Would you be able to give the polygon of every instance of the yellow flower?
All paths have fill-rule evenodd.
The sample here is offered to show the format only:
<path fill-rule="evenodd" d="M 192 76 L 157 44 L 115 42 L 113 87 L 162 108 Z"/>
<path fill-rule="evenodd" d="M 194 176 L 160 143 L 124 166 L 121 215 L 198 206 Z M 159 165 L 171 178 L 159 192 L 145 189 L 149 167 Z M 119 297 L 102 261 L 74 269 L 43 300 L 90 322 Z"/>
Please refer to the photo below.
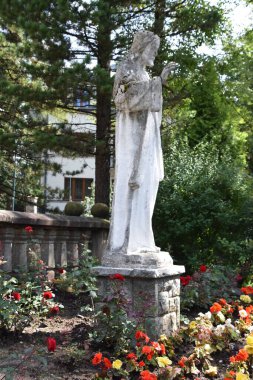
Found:
<path fill-rule="evenodd" d="M 162 341 L 166 341 L 167 340 L 167 336 L 164 334 L 162 334 L 159 339 L 160 340 Z"/>
<path fill-rule="evenodd" d="M 246 374 L 240 373 L 236 373 L 236 380 L 249 380 L 249 376 Z"/>
<path fill-rule="evenodd" d="M 246 339 L 247 345 L 253 346 L 253 335 L 248 335 Z"/>
<path fill-rule="evenodd" d="M 165 367 L 173 363 L 171 361 L 168 357 L 157 357 L 156 359 L 158 363 L 159 367 Z"/>
<path fill-rule="evenodd" d="M 244 348 L 247 352 L 248 354 L 252 355 L 253 353 L 253 346 L 249 345 L 245 345 L 247 346 L 244 346 Z"/>
<path fill-rule="evenodd" d="M 121 368 L 123 363 L 122 362 L 122 361 L 118 359 L 114 361 L 113 360 L 112 367 L 112 368 L 117 369 L 117 370 Z"/>
<path fill-rule="evenodd" d="M 240 300 L 246 303 L 251 303 L 252 300 L 250 296 L 248 295 L 241 295 L 240 298 Z"/>
<path fill-rule="evenodd" d="M 195 321 L 191 321 L 189 325 L 190 330 L 191 329 L 195 329 L 197 327 L 197 323 Z"/>
<path fill-rule="evenodd" d="M 217 375 L 217 367 L 211 366 L 209 366 L 209 367 L 205 372 L 206 375 L 213 377 Z"/>

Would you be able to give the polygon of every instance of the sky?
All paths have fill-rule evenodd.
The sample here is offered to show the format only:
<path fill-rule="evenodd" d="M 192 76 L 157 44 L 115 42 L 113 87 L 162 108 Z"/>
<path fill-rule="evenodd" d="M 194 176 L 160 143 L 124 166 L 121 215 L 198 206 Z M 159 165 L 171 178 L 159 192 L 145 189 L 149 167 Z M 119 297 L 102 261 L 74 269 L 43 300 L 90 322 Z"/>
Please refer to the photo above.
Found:
<path fill-rule="evenodd" d="M 247 6 L 244 0 L 238 0 L 238 5 L 236 6 L 234 5 L 232 6 L 229 0 L 227 0 L 226 11 L 227 16 L 231 21 L 232 25 L 232 29 L 231 31 L 233 36 L 239 35 L 243 33 L 245 29 L 252 27 L 253 29 L 253 5 Z M 211 48 L 205 45 L 204 45 L 197 49 L 198 52 L 204 54 L 213 55 L 222 54 L 222 43 L 218 40 L 215 45 L 215 46 Z M 219 2 L 219 0 L 209 0 L 211 5 L 217 5 Z"/>
<path fill-rule="evenodd" d="M 246 28 L 251 26 L 249 25 L 253 25 L 253 6 L 251 5 L 247 5 L 245 1 L 243 0 L 239 0 L 237 1 L 238 5 L 237 6 L 233 5 L 232 6 L 229 0 L 228 0 L 226 6 L 227 10 L 227 14 L 230 19 L 232 23 L 233 27 L 235 33 L 240 33 Z M 213 5 L 217 5 L 219 2 L 219 0 L 209 0 L 210 4 Z"/>

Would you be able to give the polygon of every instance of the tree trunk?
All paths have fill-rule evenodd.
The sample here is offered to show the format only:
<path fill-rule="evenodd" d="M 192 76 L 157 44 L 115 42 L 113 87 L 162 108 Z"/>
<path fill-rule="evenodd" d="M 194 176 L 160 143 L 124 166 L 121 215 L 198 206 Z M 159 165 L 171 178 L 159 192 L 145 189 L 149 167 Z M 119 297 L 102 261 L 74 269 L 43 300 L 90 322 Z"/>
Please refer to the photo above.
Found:
<path fill-rule="evenodd" d="M 97 33 L 98 68 L 97 75 L 97 95 L 96 99 L 97 115 L 96 146 L 96 158 L 95 162 L 96 168 L 95 183 L 95 202 L 101 202 L 109 205 L 110 193 L 110 149 L 109 145 L 111 118 L 111 100 L 112 88 L 110 74 L 110 62 L 112 51 L 112 44 L 110 39 L 112 27 L 110 19 L 110 7 L 101 2 L 102 6 L 99 25 Z"/>
<path fill-rule="evenodd" d="M 166 15 L 166 0 L 156 0 L 155 7 L 155 16 L 154 23 L 152 29 L 153 32 L 160 37 L 161 41 L 158 55 L 156 59 L 155 64 L 152 71 L 154 76 L 159 76 L 162 70 L 165 56 L 164 57 L 165 43 L 165 35 L 164 31 Z"/>

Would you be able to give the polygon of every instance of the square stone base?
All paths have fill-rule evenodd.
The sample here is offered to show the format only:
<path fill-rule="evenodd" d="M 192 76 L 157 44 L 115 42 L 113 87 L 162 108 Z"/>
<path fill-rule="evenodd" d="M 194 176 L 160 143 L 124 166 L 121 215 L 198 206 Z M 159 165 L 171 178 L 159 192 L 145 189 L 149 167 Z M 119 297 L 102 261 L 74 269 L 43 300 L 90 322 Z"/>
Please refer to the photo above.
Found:
<path fill-rule="evenodd" d="M 157 339 L 162 333 L 167 335 L 179 328 L 180 320 L 180 275 L 185 271 L 183 266 L 171 265 L 167 267 L 149 268 L 143 267 L 139 268 L 115 267 L 101 266 L 93 268 L 93 272 L 97 275 L 99 286 L 99 296 L 100 300 L 110 295 L 112 283 L 111 276 L 117 273 L 123 275 L 125 279 L 122 284 L 126 297 L 130 300 L 129 309 L 129 316 L 136 321 L 141 323 L 147 333 L 152 339 Z"/>

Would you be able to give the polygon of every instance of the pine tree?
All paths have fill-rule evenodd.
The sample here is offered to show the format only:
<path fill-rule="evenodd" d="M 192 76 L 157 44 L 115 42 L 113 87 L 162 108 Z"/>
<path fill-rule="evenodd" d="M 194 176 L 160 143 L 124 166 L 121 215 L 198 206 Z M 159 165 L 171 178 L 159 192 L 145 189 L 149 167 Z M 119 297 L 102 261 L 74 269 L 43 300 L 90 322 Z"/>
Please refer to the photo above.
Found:
<path fill-rule="evenodd" d="M 159 74 L 163 65 L 172 60 L 180 63 L 182 75 L 191 69 L 195 48 L 205 42 L 213 42 L 216 35 L 221 32 L 222 18 L 222 9 L 209 5 L 209 1 L 201 0 L 152 1 L 108 0 L 94 0 L 87 2 L 80 0 L 29 0 L 24 1 L 12 0 L 8 1 L 0 0 L 0 24 L 4 38 L 8 41 L 14 57 L 19 58 L 14 63 L 18 68 L 17 78 L 8 77 L 5 94 L 15 102 L 19 102 L 18 112 L 12 115 L 15 120 L 22 116 L 22 123 L 16 124 L 17 131 L 29 131 L 28 135 L 33 139 L 34 149 L 41 150 L 46 146 L 60 151 L 67 147 L 65 136 L 75 139 L 70 129 L 63 124 L 58 126 L 47 125 L 45 121 L 38 123 L 37 119 L 31 117 L 31 110 L 39 114 L 54 110 L 74 111 L 73 102 L 77 94 L 95 99 L 96 111 L 82 108 L 81 112 L 96 116 L 96 201 L 109 203 L 110 151 L 114 113 L 111 96 L 113 79 L 111 68 L 125 53 L 129 48 L 134 32 L 143 28 L 154 30 L 162 39 L 161 48 L 154 71 Z M 79 143 L 72 144 L 78 153 L 85 155 L 92 145 L 92 139 L 84 133 L 83 138 L 83 150 Z M 165 97 L 172 101 L 171 88 L 165 91 Z M 12 122 L 8 121 L 3 130 L 5 134 Z M 177 93 L 173 98 L 181 98 Z"/>

